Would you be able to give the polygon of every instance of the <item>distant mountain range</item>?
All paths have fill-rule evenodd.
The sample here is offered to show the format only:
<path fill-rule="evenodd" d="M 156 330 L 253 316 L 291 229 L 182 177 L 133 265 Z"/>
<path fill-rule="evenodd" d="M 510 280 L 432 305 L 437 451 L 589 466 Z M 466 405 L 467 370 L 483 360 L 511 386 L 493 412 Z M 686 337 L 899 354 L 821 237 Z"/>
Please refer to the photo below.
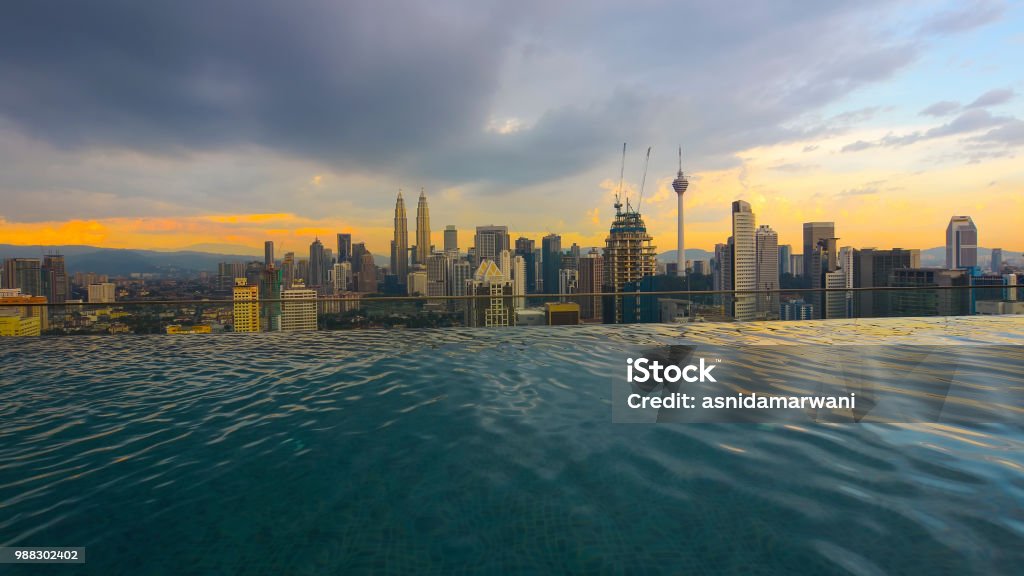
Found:
<path fill-rule="evenodd" d="M 40 258 L 45 254 L 58 253 L 65 255 L 68 272 L 92 272 L 114 276 L 126 276 L 132 273 L 204 272 L 216 272 L 219 262 L 246 262 L 254 260 L 262 260 L 262 256 L 247 254 L 227 254 L 192 250 L 176 251 L 163 251 L 103 248 L 84 245 L 67 245 L 57 246 L 0 244 L 0 259 L 13 257 Z M 921 251 L 921 266 L 942 266 L 945 262 L 945 247 L 936 247 Z M 711 260 L 713 253 L 700 249 L 686 249 L 686 257 L 690 260 Z M 988 265 L 991 252 L 990 248 L 978 248 L 979 263 L 983 268 Z M 665 251 L 656 256 L 659 262 L 675 262 L 675 251 Z M 374 254 L 376 265 L 383 266 L 389 265 L 389 257 Z M 1006 250 L 1004 255 L 1005 259 L 1018 259 L 1021 253 Z"/>

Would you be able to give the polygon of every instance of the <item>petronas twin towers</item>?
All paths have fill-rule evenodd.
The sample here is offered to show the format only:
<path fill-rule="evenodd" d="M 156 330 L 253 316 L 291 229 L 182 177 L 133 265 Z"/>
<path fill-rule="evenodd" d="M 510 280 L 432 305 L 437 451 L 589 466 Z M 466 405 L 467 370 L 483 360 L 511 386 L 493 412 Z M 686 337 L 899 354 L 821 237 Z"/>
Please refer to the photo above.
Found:
<path fill-rule="evenodd" d="M 400 283 L 404 283 L 409 272 L 408 221 L 403 197 L 400 189 L 396 202 L 394 221 L 394 239 L 391 245 L 391 272 L 397 276 Z M 429 211 L 425 194 L 422 188 L 417 207 L 415 244 L 412 256 L 412 266 L 425 266 L 431 251 L 430 236 Z"/>

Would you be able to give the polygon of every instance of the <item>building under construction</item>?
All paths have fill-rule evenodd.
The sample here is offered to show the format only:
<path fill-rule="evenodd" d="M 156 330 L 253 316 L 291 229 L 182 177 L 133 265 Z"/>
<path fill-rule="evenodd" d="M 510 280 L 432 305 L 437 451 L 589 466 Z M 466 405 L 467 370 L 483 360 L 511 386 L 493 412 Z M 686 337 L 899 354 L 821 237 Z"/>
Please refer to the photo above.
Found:
<path fill-rule="evenodd" d="M 638 211 L 632 209 L 627 199 L 624 211 L 621 202 L 615 202 L 616 214 L 607 237 L 604 252 L 604 292 L 615 292 L 611 306 L 605 306 L 605 323 L 621 323 L 623 319 L 623 299 L 620 294 L 625 291 L 637 291 L 642 278 L 656 274 L 656 248 L 652 244 L 652 238 L 648 233 L 643 219 Z M 635 305 L 639 305 L 639 299 L 631 298 Z"/>

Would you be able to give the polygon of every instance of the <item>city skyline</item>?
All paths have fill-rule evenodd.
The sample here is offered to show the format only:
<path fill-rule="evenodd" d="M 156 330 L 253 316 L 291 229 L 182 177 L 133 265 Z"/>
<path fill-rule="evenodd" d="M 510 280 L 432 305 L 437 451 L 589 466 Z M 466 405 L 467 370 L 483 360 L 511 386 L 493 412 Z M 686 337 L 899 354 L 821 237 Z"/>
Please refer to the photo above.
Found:
<path fill-rule="evenodd" d="M 83 244 L 106 247 L 259 254 L 264 240 L 274 241 L 277 253 L 302 253 L 312 240 L 346 231 L 378 255 L 389 254 L 394 189 L 426 189 L 435 214 L 429 243 L 441 247 L 443 225 L 458 227 L 465 247 L 475 226 L 494 222 L 530 239 L 558 233 L 566 245 L 601 246 L 618 182 L 619 143 L 630 142 L 625 175 L 634 199 L 639 186 L 643 146 L 653 146 L 643 211 L 649 232 L 664 251 L 675 245 L 677 145 L 684 145 L 690 190 L 685 197 L 686 246 L 711 251 L 730 227 L 730 202 L 743 200 L 778 233 L 780 245 L 799 245 L 802 222 L 837 221 L 846 245 L 927 248 L 944 245 L 941 229 L 952 214 L 971 214 L 981 233 L 979 245 L 1024 252 L 1014 215 L 1024 212 L 1024 172 L 1017 157 L 1024 143 L 1023 83 L 1015 57 L 1024 46 L 1024 9 L 1018 4 L 985 1 L 969 3 L 796 4 L 783 8 L 754 7 L 754 18 L 736 18 L 732 8 L 698 3 L 659 3 L 630 16 L 614 5 L 509 7 L 441 3 L 430 9 L 409 3 L 410 19 L 394 22 L 376 6 L 327 5 L 296 12 L 275 3 L 251 3 L 246 26 L 201 26 L 211 15 L 199 6 L 173 5 L 169 18 L 144 5 L 119 9 L 115 19 L 106 5 L 64 7 L 57 18 L 30 4 L 0 23 L 0 47 L 13 56 L 1 65 L 16 90 L 0 93 L 0 150 L 9 160 L 0 172 L 0 244 Z M 650 33 L 649 43 L 624 35 L 588 33 L 621 21 Z M 56 44 L 83 55 L 82 67 L 105 71 L 93 76 L 70 71 Z M 385 22 L 404 33 L 385 38 L 360 32 Z M 673 22 L 689 21 L 692 38 L 677 44 Z M 287 16 L 304 35 L 267 25 Z M 271 43 L 282 57 L 259 58 Z M 94 53 L 104 55 L 104 66 L 89 66 Z M 41 78 L 59 79 L 59 86 L 38 84 Z M 79 34 L 61 34 L 72 22 Z"/>

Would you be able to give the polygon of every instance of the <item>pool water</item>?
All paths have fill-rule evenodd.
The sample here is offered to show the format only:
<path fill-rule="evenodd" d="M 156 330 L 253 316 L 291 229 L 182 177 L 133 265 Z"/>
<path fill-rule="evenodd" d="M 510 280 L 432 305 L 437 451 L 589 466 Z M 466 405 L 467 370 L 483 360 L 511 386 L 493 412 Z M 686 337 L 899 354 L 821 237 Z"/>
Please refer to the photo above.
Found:
<path fill-rule="evenodd" d="M 1019 424 L 979 425 L 626 425 L 611 423 L 609 360 L 623 346 L 695 342 L 819 341 L 852 342 L 870 332 L 873 340 L 1024 343 L 1024 317 L 709 325 L 371 331 L 205 336 L 74 337 L 0 341 L 0 546 L 85 546 L 86 565 L 0 565 L 0 574 L 202 574 L 507 573 L 772 574 L 777 573 L 920 574 L 1019 573 L 1024 557 L 1024 430 Z"/>

